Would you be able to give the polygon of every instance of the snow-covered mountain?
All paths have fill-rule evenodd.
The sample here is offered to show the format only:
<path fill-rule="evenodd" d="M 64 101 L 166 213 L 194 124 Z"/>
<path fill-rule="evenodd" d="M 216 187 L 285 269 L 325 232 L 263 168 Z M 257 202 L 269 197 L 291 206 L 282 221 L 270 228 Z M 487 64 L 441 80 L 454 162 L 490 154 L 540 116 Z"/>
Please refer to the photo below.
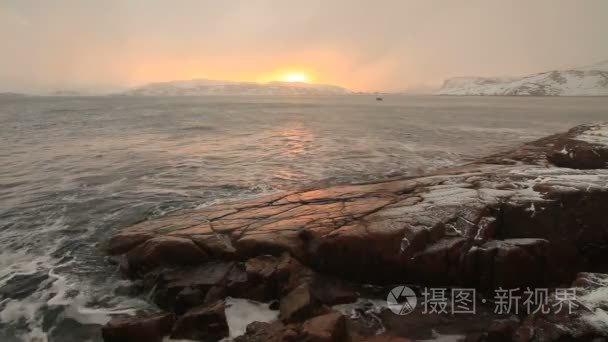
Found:
<path fill-rule="evenodd" d="M 608 60 L 597 64 L 569 70 L 558 70 L 529 75 L 515 78 L 497 78 L 463 77 L 452 78 L 445 81 L 443 86 L 435 95 L 501 95 L 506 96 L 519 95 L 542 96 L 608 96 Z"/>
<path fill-rule="evenodd" d="M 185 96 L 208 95 L 333 95 L 352 94 L 350 90 L 341 87 L 330 85 L 311 84 L 298 82 L 275 82 L 263 83 L 226 81 L 199 79 L 194 80 L 174 81 L 169 82 L 153 83 L 131 89 L 121 94 L 131 96 Z"/>

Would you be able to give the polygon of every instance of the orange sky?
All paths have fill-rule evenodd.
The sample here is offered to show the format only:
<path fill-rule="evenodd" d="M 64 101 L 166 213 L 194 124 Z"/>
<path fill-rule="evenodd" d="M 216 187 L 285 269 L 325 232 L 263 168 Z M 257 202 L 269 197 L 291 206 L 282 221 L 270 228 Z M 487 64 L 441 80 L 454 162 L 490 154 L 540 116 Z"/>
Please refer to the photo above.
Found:
<path fill-rule="evenodd" d="M 390 70 L 390 66 L 386 63 L 379 63 L 367 66 L 355 66 L 348 57 L 329 52 L 325 53 L 300 51 L 292 54 L 287 53 L 278 55 L 266 56 L 248 56 L 245 61 L 243 57 L 233 56 L 190 58 L 183 60 L 168 58 L 156 58 L 151 55 L 135 64 L 129 69 L 129 83 L 133 85 L 145 83 L 151 80 L 169 80 L 202 78 L 238 81 L 266 82 L 283 80 L 286 74 L 295 72 L 305 74 L 309 83 L 317 83 L 341 85 L 357 90 L 369 90 L 371 86 L 379 86 L 379 82 Z"/>

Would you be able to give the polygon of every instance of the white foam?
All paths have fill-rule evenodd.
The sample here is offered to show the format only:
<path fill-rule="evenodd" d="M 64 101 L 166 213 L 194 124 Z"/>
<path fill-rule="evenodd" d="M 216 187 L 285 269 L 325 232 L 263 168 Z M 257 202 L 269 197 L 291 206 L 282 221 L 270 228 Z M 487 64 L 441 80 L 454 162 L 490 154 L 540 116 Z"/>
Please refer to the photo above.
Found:
<path fill-rule="evenodd" d="M 243 335 L 246 331 L 246 326 L 253 322 L 271 322 L 277 320 L 278 316 L 278 311 L 269 309 L 269 303 L 262 303 L 250 300 L 244 299 L 227 297 L 225 301 L 226 307 L 225 312 L 227 321 L 229 328 L 229 338 L 234 338 Z"/>
<path fill-rule="evenodd" d="M 47 334 L 43 332 L 41 328 L 37 327 L 35 327 L 30 331 L 26 333 L 19 336 L 20 337 L 22 341 L 33 342 L 49 342 Z"/>
<path fill-rule="evenodd" d="M 421 342 L 457 342 L 462 341 L 467 337 L 464 335 L 454 335 L 442 334 L 434 333 L 434 335 L 432 339 L 419 340 Z"/>
<path fill-rule="evenodd" d="M 37 298 L 29 297 L 31 298 L 26 298 L 20 301 L 7 299 L 1 302 L 4 307 L 2 311 L 0 311 L 0 321 L 6 323 L 17 323 L 22 319 L 26 321 L 33 321 L 36 319 L 36 315 L 43 304 L 35 300 Z"/>
<path fill-rule="evenodd" d="M 89 292 L 87 284 L 77 283 L 72 283 L 63 275 L 48 267 L 52 259 L 47 256 L 36 257 L 23 252 L 3 253 L 0 256 L 6 254 L 8 259 L 16 262 L 13 268 L 4 269 L 0 271 L 7 275 L 5 281 L 17 274 L 32 274 L 36 272 L 48 272 L 49 278 L 39 286 L 39 290 L 22 299 L 6 299 L 0 302 L 0 322 L 5 323 L 19 325 L 26 321 L 27 325 L 24 331 L 18 332 L 18 338 L 25 342 L 47 342 L 49 332 L 42 331 L 43 309 L 48 306 L 63 307 L 62 314 L 64 318 L 70 318 L 81 324 L 91 324 L 102 325 L 108 322 L 113 314 L 133 314 L 139 308 L 147 307 L 149 305 L 138 298 L 130 298 L 121 302 L 118 308 L 94 308 L 87 306 L 94 295 Z M 69 267 L 74 261 L 72 260 L 62 264 L 54 265 L 55 268 Z M 77 296 L 69 295 L 75 290 L 79 291 Z M 16 273 L 15 270 L 22 270 Z"/>
<path fill-rule="evenodd" d="M 383 310 L 388 308 L 388 304 L 386 300 L 374 299 L 363 298 L 359 298 L 356 302 L 352 303 L 342 304 L 336 305 L 331 308 L 342 313 L 343 314 L 352 318 L 357 318 L 359 314 L 358 313 L 358 309 L 367 308 L 366 313 L 380 314 Z"/>
<path fill-rule="evenodd" d="M 608 278 L 598 276 L 590 273 L 587 277 L 598 285 L 598 287 L 582 295 L 577 297 L 578 302 L 590 310 L 590 313 L 584 314 L 581 318 L 582 321 L 601 331 L 608 331 L 608 313 L 604 310 L 608 305 Z M 581 290 L 578 288 L 577 293 Z"/>
<path fill-rule="evenodd" d="M 587 323 L 597 329 L 601 331 L 608 331 L 608 313 L 600 308 L 596 308 L 594 312 L 583 316 L 582 319 Z"/>

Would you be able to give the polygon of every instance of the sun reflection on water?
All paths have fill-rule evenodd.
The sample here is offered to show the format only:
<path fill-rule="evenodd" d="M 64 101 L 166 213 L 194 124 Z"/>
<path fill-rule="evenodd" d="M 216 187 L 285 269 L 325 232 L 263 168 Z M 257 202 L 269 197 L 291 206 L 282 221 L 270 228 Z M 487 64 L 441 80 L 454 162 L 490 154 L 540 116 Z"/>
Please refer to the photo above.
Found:
<path fill-rule="evenodd" d="M 282 154 L 291 158 L 294 158 L 304 153 L 310 149 L 313 138 L 312 132 L 299 122 L 298 124 L 281 128 L 279 132 L 281 138 L 280 141 L 282 145 L 281 150 Z"/>

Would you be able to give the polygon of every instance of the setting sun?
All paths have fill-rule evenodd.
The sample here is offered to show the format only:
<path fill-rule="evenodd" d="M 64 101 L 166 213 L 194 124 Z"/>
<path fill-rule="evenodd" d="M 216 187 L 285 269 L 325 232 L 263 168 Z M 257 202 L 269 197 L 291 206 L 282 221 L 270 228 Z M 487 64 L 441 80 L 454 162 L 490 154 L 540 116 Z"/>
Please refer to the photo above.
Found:
<path fill-rule="evenodd" d="M 281 81 L 286 82 L 305 82 L 309 81 L 307 75 L 301 72 L 289 72 L 287 73 L 281 77 Z"/>

